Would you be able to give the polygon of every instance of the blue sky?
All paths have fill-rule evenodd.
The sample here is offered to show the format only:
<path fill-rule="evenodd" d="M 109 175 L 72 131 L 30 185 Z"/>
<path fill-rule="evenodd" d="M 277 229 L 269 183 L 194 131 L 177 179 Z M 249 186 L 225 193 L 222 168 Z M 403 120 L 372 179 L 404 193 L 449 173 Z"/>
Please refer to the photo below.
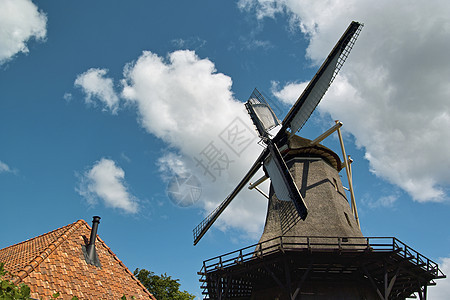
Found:
<path fill-rule="evenodd" d="M 180 278 L 181 288 L 200 295 L 197 272 L 205 259 L 255 243 L 262 232 L 267 201 L 256 192 L 243 192 L 196 247 L 192 246 L 192 229 L 225 198 L 262 149 L 251 131 L 247 132 L 248 146 L 235 150 L 225 141 L 223 132 L 235 125 L 252 127 L 243 105 L 255 87 L 266 95 L 281 120 L 352 19 L 366 24 L 340 75 L 299 135 L 314 138 L 333 125 L 335 119 L 342 120 L 347 153 L 356 161 L 352 165 L 356 197 L 363 234 L 367 236 L 395 236 L 424 255 L 440 263 L 444 271 L 450 272 L 449 194 L 450 180 L 450 91 L 448 87 L 450 64 L 447 58 L 450 48 L 450 5 L 441 1 L 376 1 L 330 1 L 326 4 L 284 0 L 198 1 L 58 1 L 0 0 L 0 191 L 2 218 L 0 249 L 81 219 L 91 222 L 93 214 L 102 216 L 99 235 L 130 269 L 143 268 Z M 187 173 L 197 177 L 202 192 L 194 205 L 177 205 L 168 197 L 167 186 L 174 175 Z M 228 160 L 226 168 L 213 174 L 207 173 L 199 163 L 207 147 L 215 146 Z M 431 291 L 434 299 L 443 299 L 450 289 L 449 280 L 441 280 Z M 336 137 L 330 137 L 324 143 L 340 154 Z"/>

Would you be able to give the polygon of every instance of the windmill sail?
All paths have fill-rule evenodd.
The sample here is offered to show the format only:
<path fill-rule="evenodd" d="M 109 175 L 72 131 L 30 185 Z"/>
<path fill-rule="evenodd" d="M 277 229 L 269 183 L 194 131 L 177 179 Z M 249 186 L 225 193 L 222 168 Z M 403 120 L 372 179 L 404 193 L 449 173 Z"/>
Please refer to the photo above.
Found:
<path fill-rule="evenodd" d="M 286 165 L 277 147 L 274 143 L 269 143 L 268 147 L 270 154 L 264 161 L 264 166 L 269 176 L 276 195 L 279 200 L 288 201 L 292 201 L 295 207 L 299 214 L 301 219 L 305 219 L 307 215 L 307 207 L 302 196 L 301 196 L 289 170 Z"/>
<path fill-rule="evenodd" d="M 290 128 L 291 133 L 294 133 L 301 129 L 312 113 L 337 75 L 349 54 L 363 26 L 363 25 L 357 22 L 352 22 L 335 46 L 320 68 L 284 119 L 282 123 L 283 127 L 279 132 L 274 140 L 279 141 L 284 135 L 287 129 Z"/>
<path fill-rule="evenodd" d="M 280 124 L 280 122 L 268 104 L 256 88 L 245 105 L 250 116 L 253 122 L 256 127 L 260 137 L 263 138 L 268 137 L 268 131 L 273 128 Z"/>
<path fill-rule="evenodd" d="M 267 157 L 268 152 L 266 148 L 261 154 L 241 181 L 236 187 L 220 205 L 211 213 L 193 230 L 194 238 L 194 245 L 196 245 L 207 231 L 213 224 L 225 209 L 231 202 L 235 197 L 250 180 L 259 169 L 261 167 L 263 160 Z"/>

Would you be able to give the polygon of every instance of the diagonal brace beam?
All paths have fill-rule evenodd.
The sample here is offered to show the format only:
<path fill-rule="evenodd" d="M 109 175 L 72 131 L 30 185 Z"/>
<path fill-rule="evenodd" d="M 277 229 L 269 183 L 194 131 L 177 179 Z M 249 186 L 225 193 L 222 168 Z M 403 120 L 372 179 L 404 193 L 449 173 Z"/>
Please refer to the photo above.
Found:
<path fill-rule="evenodd" d="M 396 280 L 400 270 L 400 266 L 396 271 L 394 276 L 391 279 L 387 288 L 385 292 L 385 297 L 387 300 L 391 292 Z"/>
<path fill-rule="evenodd" d="M 264 266 L 264 267 L 266 270 L 271 276 L 279 286 L 281 289 L 286 290 L 286 288 L 283 284 L 273 272 L 265 263 Z"/>
<path fill-rule="evenodd" d="M 364 265 L 363 268 L 362 268 L 365 274 L 369 279 L 372 285 L 375 289 L 377 293 L 381 300 L 387 300 L 381 293 L 378 287 L 372 277 Z"/>
<path fill-rule="evenodd" d="M 294 300 L 296 299 L 298 295 L 301 290 L 301 288 L 309 273 L 312 268 L 312 264 L 310 264 L 308 268 L 302 276 L 302 277 L 294 293 L 291 297 L 292 300 Z"/>

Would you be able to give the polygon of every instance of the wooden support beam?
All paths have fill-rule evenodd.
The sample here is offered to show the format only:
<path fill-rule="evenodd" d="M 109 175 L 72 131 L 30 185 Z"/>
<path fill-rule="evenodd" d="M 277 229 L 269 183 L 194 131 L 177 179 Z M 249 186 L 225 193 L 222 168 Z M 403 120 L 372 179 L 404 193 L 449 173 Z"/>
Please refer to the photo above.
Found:
<path fill-rule="evenodd" d="M 419 280 L 418 282 L 418 286 L 419 288 L 417 294 L 418 292 L 419 298 L 421 300 L 426 300 L 427 298 L 427 284 L 426 282 L 423 286 L 422 284 Z"/>
<path fill-rule="evenodd" d="M 386 268 L 386 265 L 384 265 L 384 294 L 384 299 L 388 299 L 388 272 Z"/>
<path fill-rule="evenodd" d="M 218 300 L 222 300 L 222 288 L 221 277 L 217 276 L 219 277 L 216 277 L 216 288 L 218 299 Z"/>
<path fill-rule="evenodd" d="M 268 177 L 264 175 L 252 184 L 253 183 L 249 183 L 249 185 L 248 189 L 250 189 L 250 190 L 256 187 L 260 184 L 264 182 L 264 181 L 268 179 Z"/>
<path fill-rule="evenodd" d="M 353 187 L 351 170 L 350 169 L 349 164 L 346 153 L 345 154 L 345 149 L 342 136 L 340 129 L 341 128 L 337 128 L 337 131 L 339 139 L 343 157 L 344 161 L 344 165 L 345 167 L 349 185 L 351 200 L 351 206 L 354 216 L 354 217 L 359 228 L 360 228 L 360 226 L 358 214 L 357 210 Z M 336 120 L 336 124 L 340 123 L 340 122 Z"/>
<path fill-rule="evenodd" d="M 350 156 L 349 154 L 347 157 L 349 170 L 351 178 L 352 178 L 352 170 L 351 165 L 353 162 L 353 160 Z"/>
<path fill-rule="evenodd" d="M 265 193 L 258 187 L 256 186 L 251 187 L 255 189 L 266 198 L 269 199 L 269 196 Z M 251 185 L 252 185 L 251 181 L 250 183 L 249 190 Z"/>
<path fill-rule="evenodd" d="M 264 263 L 264 267 L 266 270 L 271 276 L 279 286 L 281 289 L 286 290 L 286 288 L 283 284 L 277 277 L 273 272 L 273 271 L 269 269 L 269 267 L 265 264 Z"/>
<path fill-rule="evenodd" d="M 376 291 L 381 300 L 387 300 L 381 293 L 378 287 L 370 274 L 365 266 L 362 267 L 362 268 L 366 276 L 367 276 L 373 287 Z"/>
<path fill-rule="evenodd" d="M 225 281 L 226 279 L 226 287 L 222 289 L 224 289 L 223 298 L 226 299 L 227 299 L 229 290 L 230 290 L 231 284 L 231 276 L 226 276 Z"/>
<path fill-rule="evenodd" d="M 334 132 L 342 126 L 344 124 L 341 122 L 336 122 L 336 124 L 318 137 L 314 140 L 310 142 L 310 146 L 313 146 L 318 144 L 319 143 Z"/>
<path fill-rule="evenodd" d="M 302 276 L 302 277 L 293 295 L 291 296 L 292 300 L 295 300 L 300 292 L 301 290 L 301 288 L 309 273 L 312 268 L 312 264 L 310 264 L 308 268 Z"/>
<path fill-rule="evenodd" d="M 420 286 L 419 284 L 419 289 L 418 293 L 419 297 L 420 300 L 425 300 L 423 296 L 422 291 Z"/>
<path fill-rule="evenodd" d="M 291 300 L 295 300 L 292 297 L 292 292 L 291 282 L 290 269 L 287 261 L 285 256 L 283 260 L 285 275 L 286 283 L 287 287 L 287 291 L 291 299 Z"/>
<path fill-rule="evenodd" d="M 400 268 L 397 268 L 395 275 L 392 277 L 387 288 L 387 291 L 385 292 L 386 298 L 387 300 L 391 292 L 396 280 L 400 270 Z"/>

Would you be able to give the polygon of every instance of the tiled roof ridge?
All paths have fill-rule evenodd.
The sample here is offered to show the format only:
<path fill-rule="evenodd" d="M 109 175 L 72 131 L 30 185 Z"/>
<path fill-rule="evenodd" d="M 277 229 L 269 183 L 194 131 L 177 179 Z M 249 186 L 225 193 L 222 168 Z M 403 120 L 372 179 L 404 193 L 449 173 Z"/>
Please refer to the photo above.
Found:
<path fill-rule="evenodd" d="M 41 238 L 44 236 L 49 235 L 57 231 L 62 229 L 62 228 L 71 226 L 72 225 L 77 222 L 74 222 L 74 223 L 66 225 L 48 232 L 42 234 L 32 238 L 30 238 L 21 242 L 11 245 L 1 249 L 2 251 L 10 248 L 15 247 L 22 244 L 30 242 L 36 239 Z"/>
<path fill-rule="evenodd" d="M 19 283 L 26 277 L 43 261 L 57 248 L 75 231 L 84 223 L 87 223 L 83 220 L 79 220 L 74 223 L 68 225 L 68 229 L 64 231 L 61 235 L 36 257 L 27 264 L 25 266 L 22 270 L 18 271 L 16 275 L 14 275 L 11 281 L 15 284 Z M 49 234 L 57 230 L 62 229 L 60 228 L 57 229 L 45 234 Z M 44 233 L 43 235 L 36 237 L 37 238 L 45 235 Z"/>
<path fill-rule="evenodd" d="M 97 234 L 97 238 L 103 245 L 114 259 L 117 260 L 117 261 L 122 268 L 130 275 L 132 279 L 136 281 L 139 286 L 143 289 L 143 291 L 149 295 L 151 299 L 156 300 L 156 299 L 153 294 L 148 291 L 146 287 L 142 284 L 126 266 L 116 255 L 106 244 Z M 83 220 L 80 221 L 82 221 L 90 228 L 91 228 L 88 223 Z"/>

